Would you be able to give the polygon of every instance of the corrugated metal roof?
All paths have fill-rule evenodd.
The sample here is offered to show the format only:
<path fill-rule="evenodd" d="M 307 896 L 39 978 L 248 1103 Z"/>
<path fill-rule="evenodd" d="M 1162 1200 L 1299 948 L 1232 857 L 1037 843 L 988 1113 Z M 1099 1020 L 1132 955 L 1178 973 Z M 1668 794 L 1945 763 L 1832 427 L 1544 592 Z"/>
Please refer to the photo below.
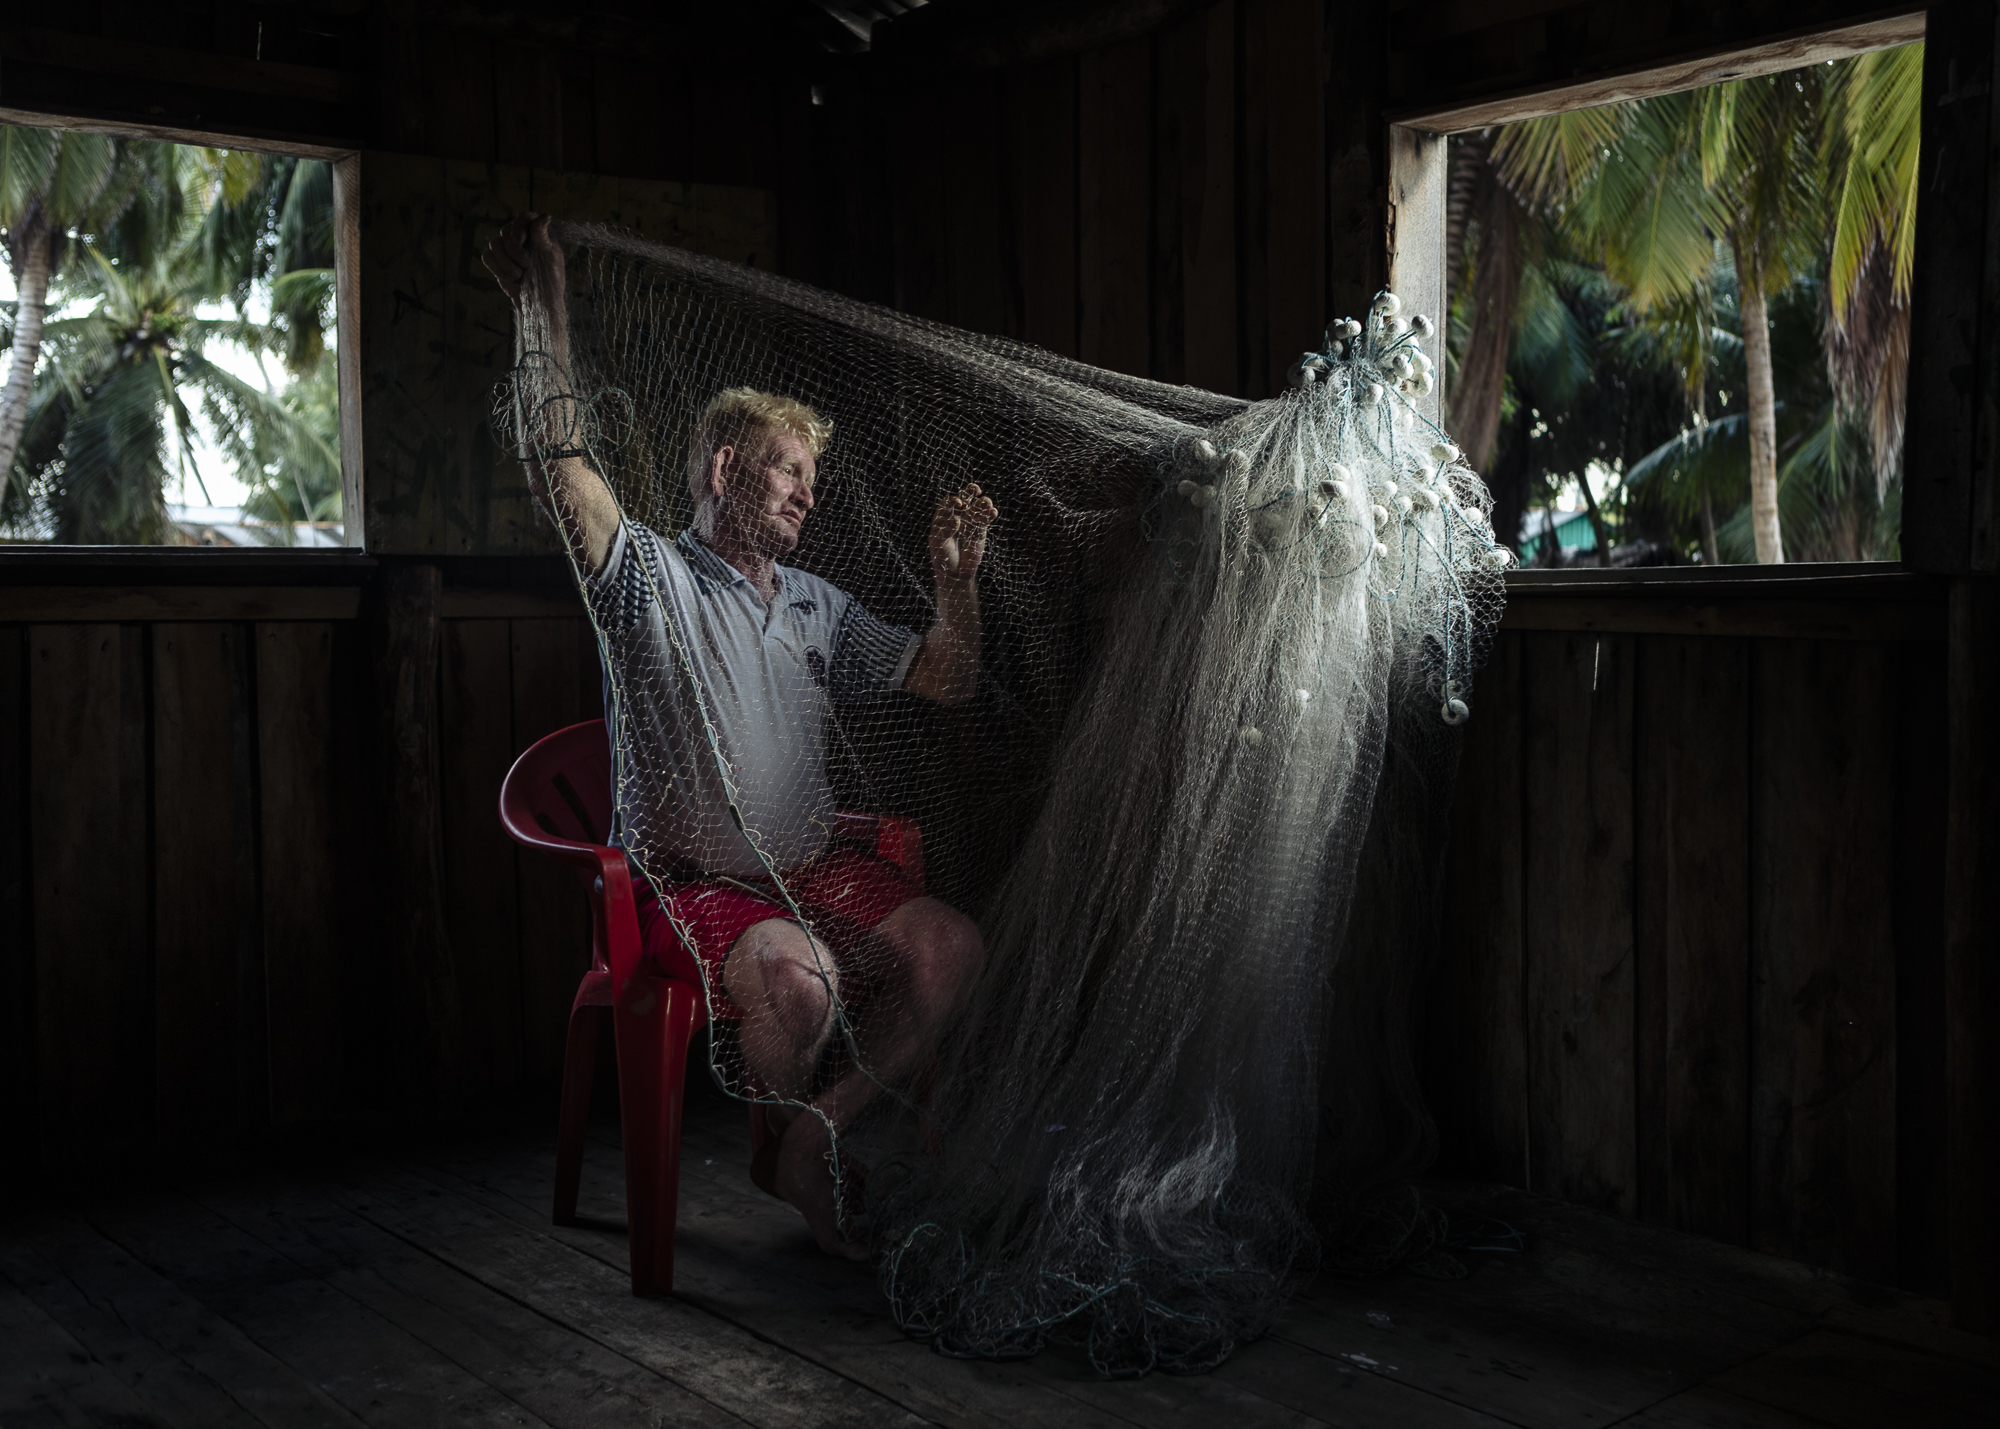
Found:
<path fill-rule="evenodd" d="M 864 52 L 871 46 L 873 26 L 881 20 L 893 19 L 923 6 L 928 0 L 809 0 L 813 7 L 828 16 L 847 37 L 829 36 L 827 49 L 851 53 Z"/>

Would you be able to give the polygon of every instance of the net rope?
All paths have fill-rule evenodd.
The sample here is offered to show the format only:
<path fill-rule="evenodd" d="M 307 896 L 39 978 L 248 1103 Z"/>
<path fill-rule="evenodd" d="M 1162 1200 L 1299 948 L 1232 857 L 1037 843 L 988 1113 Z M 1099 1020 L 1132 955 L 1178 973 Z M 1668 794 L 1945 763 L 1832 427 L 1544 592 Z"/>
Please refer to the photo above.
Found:
<path fill-rule="evenodd" d="M 528 459 L 582 456 L 607 479 L 625 521 L 626 559 L 584 586 L 606 673 L 620 842 L 656 888 L 698 869 L 746 880 L 814 931 L 816 951 L 843 941 L 798 890 L 801 863 L 828 847 L 831 807 L 790 828 L 770 814 L 821 767 L 838 808 L 912 817 L 922 830 L 928 893 L 978 922 L 984 970 L 927 1056 L 871 1067 L 871 1034 L 910 992 L 865 937 L 822 965 L 836 1024 L 816 1084 L 861 1071 L 882 1091 L 832 1142 L 844 1226 L 867 1239 L 896 1322 L 946 1354 L 1009 1358 L 1068 1343 L 1107 1375 L 1208 1369 L 1266 1330 L 1287 1296 L 1320 1266 L 1366 1274 L 1400 1264 L 1451 1274 L 1442 1221 L 1406 1187 L 1432 1145 L 1409 1048 L 1410 1006 L 1436 916 L 1445 812 L 1472 681 L 1498 620 L 1509 553 L 1494 542 L 1487 491 L 1418 404 L 1435 382 L 1425 318 L 1406 319 L 1388 293 L 1293 366 L 1284 394 L 1256 403 L 1110 373 L 1007 339 L 972 334 L 599 227 L 558 225 L 568 257 L 568 364 L 524 318 L 514 368 L 494 390 L 495 436 Z M 897 692 L 802 700 L 783 740 L 733 745 L 731 692 L 712 688 L 703 640 L 652 559 L 690 520 L 686 453 L 709 399 L 736 386 L 797 398 L 834 423 L 799 546 L 782 564 L 818 577 L 890 626 L 922 634 L 937 615 L 926 536 L 939 498 L 975 481 L 1000 509 L 977 576 L 983 635 L 977 693 L 950 709 Z M 732 1095 L 767 1101 L 711 983 L 713 1074 Z M 763 693 L 762 717 L 786 721 L 783 690 Z"/>

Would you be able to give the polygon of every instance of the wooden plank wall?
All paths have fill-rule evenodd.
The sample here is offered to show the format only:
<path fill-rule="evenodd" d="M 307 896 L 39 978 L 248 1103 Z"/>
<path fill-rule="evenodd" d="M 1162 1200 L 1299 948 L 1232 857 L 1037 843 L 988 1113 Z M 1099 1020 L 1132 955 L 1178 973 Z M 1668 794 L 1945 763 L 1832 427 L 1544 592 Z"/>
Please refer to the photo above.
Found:
<path fill-rule="evenodd" d="M 1426 1083 L 1442 1135 L 1441 1172 L 1490 1178 L 1878 1280 L 1942 1289 L 1942 969 L 1944 646 L 1935 640 L 1821 640 L 1519 629 L 1504 631 L 1479 683 L 1456 795 L 1447 925 L 1428 1016 Z"/>
<path fill-rule="evenodd" d="M 753 266 L 776 266 L 776 197 L 764 189 L 562 173 L 522 166 L 370 152 L 361 158 L 362 191 L 360 204 L 364 450 L 367 454 L 365 546 L 374 553 L 466 556 L 558 554 L 551 527 L 536 515 L 521 466 L 497 446 L 488 429 L 492 385 L 513 363 L 511 313 L 479 256 L 505 221 L 522 210 L 548 211 L 574 221 L 610 223 L 652 239 Z"/>
<path fill-rule="evenodd" d="M 1342 177 L 1368 196 L 1381 184 L 1381 138 L 1349 112 L 1351 92 L 1327 88 L 1333 69 L 1321 0 L 1222 0 L 1139 38 L 1034 63 L 987 71 L 896 70 L 877 83 L 837 85 L 817 119 L 826 163 L 820 209 L 833 212 L 856 191 L 880 194 L 891 217 L 885 232 L 854 224 L 825 224 L 813 260 L 821 280 L 930 318 L 1023 339 L 1113 370 L 1232 393 L 1267 397 L 1300 351 L 1317 346 L 1329 316 L 1361 309 L 1382 281 L 1380 209 L 1346 203 L 1330 243 L 1329 153 L 1340 152 Z M 862 249 L 885 241 L 893 251 L 889 272 L 871 273 Z"/>
<path fill-rule="evenodd" d="M 371 543 L 436 559 L 543 550 L 507 465 L 478 450 L 477 404 L 506 336 L 476 262 L 482 233 L 520 203 L 599 214 L 641 179 L 664 212 L 701 211 L 700 184 L 757 192 L 782 272 L 1150 377 L 1259 397 L 1331 316 L 1359 310 L 1384 279 L 1385 115 L 1646 64 L 1874 10 L 1873 0 L 1756 0 L 1728 11 L 1599 0 L 1362 8 L 1315 0 L 1218 0 L 1116 44 L 990 71 L 903 64 L 872 80 L 741 6 L 566 19 L 324 2 L 259 11 L 215 4 L 208 28 L 125 6 L 43 16 L 65 45 L 6 56 L 8 108 L 365 148 L 367 343 Z M 1944 660 L 1931 643 L 1584 631 L 1558 627 L 1505 633 L 1483 678 L 1459 792 L 1450 927 L 1431 1005 L 1429 1079 L 1450 1171 L 1497 1177 L 1817 1262 L 1930 1287 L 1944 1274 L 1944 1185 L 1959 1176 L 1955 1215 L 1986 1218 L 1970 1156 L 1945 1159 Z M 398 1047 L 381 995 L 394 979 L 365 851 L 380 835 L 369 631 L 347 612 L 221 620 L 133 600 L 94 621 L 0 623 L 0 1132 L 54 1150 L 220 1137 L 394 1099 Z M 492 790 L 510 752 L 598 703 L 594 650 L 573 618 L 449 609 L 436 670 L 437 820 L 461 1094 L 544 1083 L 558 1066 L 562 1011 L 582 954 L 581 901 L 554 869 L 518 856 L 495 835 Z M 201 47 L 203 65 L 105 82 L 105 29 L 138 43 Z M 1990 14 L 1948 5 L 1975 53 L 1991 50 Z M 1969 244 L 1938 293 L 1978 287 L 1980 246 Z M 1960 837 L 1952 855 L 1972 876 L 1991 859 Z M 293 66 L 294 90 L 274 94 L 263 61 Z M 1976 131 L 1984 102 L 1938 115 Z"/>
<path fill-rule="evenodd" d="M 115 1156 L 149 1144 L 172 1155 L 265 1130 L 396 1103 L 390 984 L 372 951 L 382 940 L 368 913 L 369 848 L 380 841 L 361 619 L 0 624 L 0 975 L 0 1136 L 56 1155 Z M 569 874 L 517 849 L 499 830 L 496 791 L 514 755 L 544 733 L 601 714 L 600 673 L 588 624 L 544 597 L 526 615 L 445 619 L 440 755 L 448 933 L 455 951 L 465 1054 L 454 1081 L 461 1096 L 555 1086 L 569 1001 L 589 957 L 588 909 Z"/>

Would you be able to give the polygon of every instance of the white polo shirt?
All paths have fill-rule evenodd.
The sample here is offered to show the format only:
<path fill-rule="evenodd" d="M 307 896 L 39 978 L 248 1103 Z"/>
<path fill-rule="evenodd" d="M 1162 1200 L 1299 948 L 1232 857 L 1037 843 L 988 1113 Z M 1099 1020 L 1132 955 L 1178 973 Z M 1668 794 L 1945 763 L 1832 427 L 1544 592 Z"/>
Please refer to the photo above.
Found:
<path fill-rule="evenodd" d="M 826 726 L 832 703 L 876 698 L 902 687 L 922 638 L 880 620 L 840 589 L 804 571 L 776 566 L 777 599 L 767 604 L 749 580 L 688 530 L 672 545 L 646 527 L 621 523 L 603 570 L 585 583 L 585 596 L 622 678 L 615 702 L 607 680 L 621 846 L 639 850 L 656 879 L 678 868 L 734 877 L 762 877 L 767 865 L 788 870 L 820 853 L 831 836 L 835 804 L 826 772 Z M 699 682 L 703 698 L 695 700 L 689 673 Z"/>

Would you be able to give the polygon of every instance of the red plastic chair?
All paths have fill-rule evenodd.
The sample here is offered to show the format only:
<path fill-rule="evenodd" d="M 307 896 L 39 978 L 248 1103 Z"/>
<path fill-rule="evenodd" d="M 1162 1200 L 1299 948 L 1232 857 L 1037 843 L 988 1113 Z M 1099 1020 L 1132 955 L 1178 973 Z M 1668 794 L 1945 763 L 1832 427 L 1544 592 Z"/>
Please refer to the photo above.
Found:
<path fill-rule="evenodd" d="M 612 824 L 612 769 L 605 723 L 600 719 L 564 728 L 541 739 L 519 757 L 502 783 L 499 805 L 501 823 L 515 840 L 576 867 L 588 893 L 593 919 L 593 964 L 580 983 L 570 1014 L 561 1104 L 553 1220 L 557 1225 L 574 1225 L 598 1037 L 607 1016 L 614 1033 L 624 1155 L 632 1289 L 635 1296 L 671 1294 L 685 1071 L 690 1038 L 708 1019 L 699 969 L 691 950 L 678 946 L 671 967 L 659 967 L 642 956 L 632 879 L 623 851 L 605 844 Z M 920 889 L 924 880 L 921 835 L 914 821 L 897 817 L 840 813 L 835 835 L 873 843 L 878 856 L 897 863 Z M 753 1154 L 766 1136 L 761 1106 L 750 1106 Z"/>

